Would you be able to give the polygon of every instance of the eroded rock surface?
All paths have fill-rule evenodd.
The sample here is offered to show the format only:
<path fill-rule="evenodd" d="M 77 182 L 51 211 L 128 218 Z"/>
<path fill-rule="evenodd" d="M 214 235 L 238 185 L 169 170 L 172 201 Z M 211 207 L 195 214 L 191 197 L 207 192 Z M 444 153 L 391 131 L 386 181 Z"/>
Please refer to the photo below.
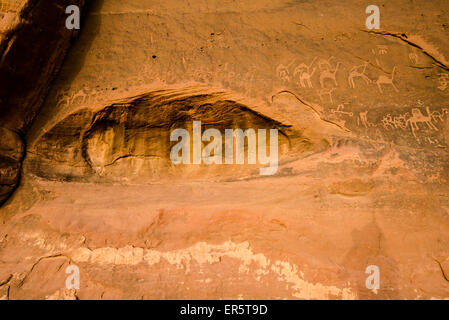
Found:
<path fill-rule="evenodd" d="M 449 7 L 447 0 L 427 1 L 394 0 L 377 2 L 381 10 L 381 30 L 366 30 L 366 1 L 220 1 L 96 1 L 89 10 L 84 25 L 46 99 L 42 109 L 25 138 L 27 148 L 22 170 L 22 182 L 8 203 L 0 209 L 0 297 L 7 299 L 202 299 L 449 299 L 449 130 L 449 39 L 448 35 Z M 254 165 L 175 165 L 168 159 L 172 143 L 168 136 L 175 127 L 189 129 L 194 119 L 202 122 L 204 128 L 278 129 L 280 133 L 280 162 L 275 176 L 261 176 Z M 21 164 L 20 139 L 10 133 L 11 138 L 1 152 L 11 168 Z M 366 268 L 372 264 L 380 268 L 380 288 L 374 291 L 366 287 Z M 81 275 L 80 289 L 66 289 L 67 266 L 78 265 Z M 14 172 L 3 178 L 14 181 Z"/>
<path fill-rule="evenodd" d="M 59 69 L 72 38 L 75 34 L 74 30 L 68 30 L 65 26 L 66 15 L 65 8 L 70 4 L 78 5 L 81 9 L 84 4 L 84 0 L 67 1 L 4 0 L 0 2 L 0 129 L 2 134 L 0 141 L 0 205 L 6 200 L 19 181 L 22 155 L 25 145 L 21 137 L 25 134 L 36 115 L 49 89 L 50 83 Z"/>
<path fill-rule="evenodd" d="M 315 135 L 309 134 L 304 130 L 292 128 L 253 110 L 247 106 L 228 99 L 222 94 L 214 94 L 190 95 L 184 92 L 157 92 L 142 95 L 105 107 L 95 112 L 88 109 L 83 109 L 69 115 L 41 137 L 29 151 L 29 165 L 31 172 L 43 178 L 70 181 L 94 181 L 92 180 L 154 182 L 169 179 L 221 179 L 238 178 L 258 171 L 254 169 L 257 165 L 228 165 L 224 168 L 209 165 L 181 166 L 173 164 L 170 158 L 170 152 L 174 145 L 178 143 L 170 140 L 170 133 L 178 128 L 192 131 L 193 121 L 200 121 L 202 130 L 217 129 L 224 137 L 226 129 L 255 130 L 278 130 L 279 162 L 291 161 L 295 157 L 308 155 L 320 149 L 325 149 L 329 143 L 318 129 L 314 128 Z M 221 139 L 221 150 L 225 151 L 225 140 Z M 245 158 L 249 157 L 246 144 Z M 201 141 L 202 149 L 208 143 Z"/>

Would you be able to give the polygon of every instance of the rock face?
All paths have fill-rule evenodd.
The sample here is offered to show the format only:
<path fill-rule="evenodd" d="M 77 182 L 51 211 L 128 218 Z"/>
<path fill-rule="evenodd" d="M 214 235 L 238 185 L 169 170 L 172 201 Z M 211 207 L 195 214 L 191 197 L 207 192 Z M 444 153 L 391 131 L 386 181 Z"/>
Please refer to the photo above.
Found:
<path fill-rule="evenodd" d="M 94 1 L 78 36 L 36 117 L 58 53 L 35 49 L 21 72 L 6 68 L 16 63 L 1 64 L 2 92 L 0 161 L 1 167 L 0 197 L 9 194 L 21 175 L 23 180 L 9 201 L 0 208 L 0 298 L 9 299 L 203 299 L 449 299 L 449 36 L 449 6 L 447 1 L 379 1 L 381 29 L 366 29 L 366 1 L 220 1 L 108 1 Z M 230 129 L 279 130 L 279 161 L 275 175 L 260 176 L 260 164 L 174 164 L 170 159 L 172 130 L 181 128 L 192 132 L 192 121 L 201 121 L 201 129 Z M 75 266 L 80 270 L 80 288 L 66 288 L 66 267 Z M 370 265 L 380 271 L 380 288 L 367 287 Z M 50 36 L 63 39 L 57 50 L 65 50 L 68 44 L 62 25 Z M 18 76 L 24 78 L 26 66 L 35 68 L 26 85 L 17 87 Z M 7 59 L 23 59 L 24 51 L 17 51 Z M 50 47 L 41 37 L 34 45 Z M 10 15 L 7 21 L 22 21 Z M 251 154 L 246 144 L 245 159 Z"/>
<path fill-rule="evenodd" d="M 36 115 L 48 91 L 50 83 L 60 66 L 74 34 L 72 30 L 65 28 L 66 13 L 65 8 L 71 3 L 82 7 L 84 0 L 68 1 L 42 1 L 2 0 L 0 4 L 0 127 L 2 134 L 0 144 L 0 205 L 6 200 L 19 181 L 20 171 L 24 147 L 24 142 L 21 137 L 25 134 Z"/>

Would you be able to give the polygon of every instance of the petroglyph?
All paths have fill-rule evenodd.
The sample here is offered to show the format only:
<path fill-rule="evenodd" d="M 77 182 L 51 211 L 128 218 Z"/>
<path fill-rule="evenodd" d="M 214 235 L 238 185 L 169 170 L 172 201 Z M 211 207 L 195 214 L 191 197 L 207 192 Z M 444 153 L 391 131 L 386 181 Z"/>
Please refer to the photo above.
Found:
<path fill-rule="evenodd" d="M 99 92 L 95 88 L 91 89 L 87 86 L 84 86 L 83 88 L 75 92 L 69 93 L 69 89 L 60 89 L 56 94 L 56 107 L 62 107 L 62 106 L 66 107 L 72 105 L 95 104 L 98 100 L 98 96 Z"/>
<path fill-rule="evenodd" d="M 365 73 L 368 64 L 366 61 L 363 65 L 355 66 L 350 70 L 348 78 L 349 86 L 351 88 L 355 88 L 355 83 L 354 79 L 359 78 L 359 77 L 363 79 L 367 85 L 371 83 L 371 79 L 368 78 Z"/>
<path fill-rule="evenodd" d="M 444 121 L 443 117 L 449 113 L 449 108 L 444 108 L 439 111 L 433 111 L 431 114 L 432 120 L 436 122 L 440 121 L 442 122 Z"/>
<path fill-rule="evenodd" d="M 325 80 L 331 80 L 335 86 L 339 86 L 338 85 L 336 78 L 336 75 L 341 64 L 341 62 L 338 62 L 334 70 L 333 71 L 327 70 L 322 71 L 320 75 L 320 82 L 321 88 L 324 88 L 325 86 Z"/>
<path fill-rule="evenodd" d="M 70 106 L 71 96 L 68 95 L 68 90 L 66 89 L 60 89 L 56 94 L 56 106 L 57 108 L 61 108 L 64 104 L 66 108 L 69 104 Z"/>
<path fill-rule="evenodd" d="M 288 66 L 286 66 L 282 64 L 280 64 L 276 69 L 276 73 L 279 78 L 280 79 L 284 82 L 288 83 L 290 80 L 289 70 Z"/>
<path fill-rule="evenodd" d="M 387 130 L 394 129 L 405 129 L 407 126 L 407 120 L 409 116 L 408 112 L 405 113 L 405 114 L 393 117 L 391 114 L 388 114 L 383 117 L 381 122 L 383 127 Z"/>
<path fill-rule="evenodd" d="M 391 85 L 397 93 L 399 91 L 393 82 L 396 69 L 396 66 L 394 66 L 392 71 L 391 78 L 381 74 L 375 82 L 378 87 L 379 91 L 383 94 L 382 85 Z"/>
<path fill-rule="evenodd" d="M 397 116 L 394 117 L 394 124 L 395 128 L 406 129 L 407 125 L 407 120 L 409 116 L 409 114 L 407 111 L 405 114 Z"/>
<path fill-rule="evenodd" d="M 332 93 L 337 89 L 335 88 L 323 88 L 318 91 L 318 92 L 320 99 L 323 102 L 325 102 L 324 96 L 325 97 L 326 95 L 332 104 L 334 103 L 333 100 Z"/>
<path fill-rule="evenodd" d="M 396 130 L 405 130 L 409 129 L 416 141 L 421 144 L 426 142 L 439 147 L 444 147 L 436 137 L 432 136 L 427 136 L 423 137 L 422 135 L 435 133 L 440 131 L 436 124 L 444 122 L 449 113 L 449 108 L 442 108 L 431 112 L 429 107 L 425 107 L 425 112 L 420 109 L 424 108 L 418 100 L 419 107 L 413 108 L 409 111 L 394 115 L 395 114 L 389 113 L 383 116 L 379 124 L 387 131 Z M 367 124 L 365 125 L 361 115 L 359 115 L 358 124 L 362 124 L 366 128 L 373 127 L 377 124 Z M 423 133 L 418 134 L 419 130 Z"/>
<path fill-rule="evenodd" d="M 367 116 L 369 111 L 367 110 L 363 112 L 360 112 L 358 117 L 357 119 L 357 123 L 358 125 L 362 125 L 366 128 L 372 127 L 375 126 L 374 124 L 368 121 L 368 117 Z"/>
<path fill-rule="evenodd" d="M 333 68 L 330 62 L 332 60 L 336 58 L 332 56 L 330 58 L 326 60 L 327 59 L 320 58 L 318 62 L 317 63 L 320 70 L 321 71 L 328 70 L 329 72 Z"/>
<path fill-rule="evenodd" d="M 388 46 L 384 45 L 376 45 L 376 48 L 371 49 L 371 53 L 374 55 L 384 55 L 388 53 Z"/>
<path fill-rule="evenodd" d="M 421 110 L 417 108 L 413 108 L 411 112 L 412 113 L 410 118 L 406 122 L 410 127 L 414 136 L 416 137 L 415 131 L 420 130 L 419 126 L 417 125 L 420 123 L 425 124 L 427 125 L 429 129 L 433 130 L 438 131 L 438 129 L 432 122 L 432 116 L 429 107 L 426 107 L 426 109 L 427 115 L 424 115 L 421 111 Z"/>
<path fill-rule="evenodd" d="M 411 63 L 415 65 L 418 64 L 419 60 L 418 55 L 416 53 L 412 52 L 413 53 L 409 53 L 408 58 L 409 56 L 409 60 L 411 61 Z"/>
<path fill-rule="evenodd" d="M 388 47 L 385 45 L 377 45 L 378 53 L 380 55 L 384 55 L 388 53 Z"/>
<path fill-rule="evenodd" d="M 337 109 L 331 109 L 331 112 L 337 114 L 345 115 L 351 117 L 353 117 L 353 112 L 350 112 L 344 111 L 344 104 L 339 104 L 337 107 Z"/>
<path fill-rule="evenodd" d="M 310 65 L 305 65 L 307 64 L 302 63 L 295 68 L 294 71 L 293 75 L 296 77 L 297 74 L 299 74 L 299 81 L 300 85 L 304 88 L 308 87 L 309 88 L 313 88 L 313 86 L 311 80 L 317 68 L 313 68 L 312 72 L 310 72 L 310 68 L 312 67 L 315 62 L 317 58 L 315 57 L 312 61 Z"/>
<path fill-rule="evenodd" d="M 430 137 L 426 137 L 425 139 L 428 143 L 429 141 L 429 144 L 436 145 L 440 145 L 440 143 L 438 139 Z"/>
<path fill-rule="evenodd" d="M 386 130 L 394 129 L 395 127 L 393 119 L 391 115 L 392 114 L 388 114 L 384 116 L 381 121 L 384 128 Z"/>

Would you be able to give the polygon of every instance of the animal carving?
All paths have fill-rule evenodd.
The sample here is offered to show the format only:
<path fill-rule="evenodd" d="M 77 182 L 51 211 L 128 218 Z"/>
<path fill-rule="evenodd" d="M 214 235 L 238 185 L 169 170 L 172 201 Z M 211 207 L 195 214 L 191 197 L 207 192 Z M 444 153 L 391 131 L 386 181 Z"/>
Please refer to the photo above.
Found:
<path fill-rule="evenodd" d="M 316 68 L 314 68 L 312 72 L 312 73 L 309 74 L 309 72 L 302 72 L 300 76 L 300 84 L 302 87 L 306 87 L 313 88 L 313 86 L 311 82 L 311 78 L 312 78 L 316 70 Z M 307 83 L 307 87 L 306 85 Z"/>
<path fill-rule="evenodd" d="M 323 103 L 323 96 L 328 96 L 332 104 L 334 103 L 333 100 L 332 94 L 335 89 L 335 88 L 330 89 L 326 88 L 324 88 L 320 90 L 318 94 L 319 94 L 320 99 Z"/>
<path fill-rule="evenodd" d="M 88 87 L 84 87 L 84 88 L 75 93 L 71 98 L 71 104 L 74 104 L 77 99 L 80 99 L 81 101 L 81 103 L 85 103 L 89 92 L 89 88 Z"/>
<path fill-rule="evenodd" d="M 277 76 L 284 82 L 288 82 L 291 80 L 290 77 L 290 70 L 291 66 L 295 63 L 296 59 L 293 59 L 288 65 L 280 64 L 276 69 Z M 228 66 L 226 63 L 225 70 L 227 70 Z"/>
<path fill-rule="evenodd" d="M 354 79 L 361 77 L 359 78 L 361 78 L 368 84 L 372 82 L 371 79 L 368 78 L 365 73 L 366 72 L 366 68 L 368 63 L 365 62 L 364 64 L 359 66 L 355 66 L 350 70 L 348 79 L 349 83 L 349 85 L 351 88 L 355 88 L 355 83 Z"/>
<path fill-rule="evenodd" d="M 426 109 L 427 115 L 423 115 L 423 114 L 420 109 L 416 108 L 413 108 L 411 112 L 411 117 L 406 121 L 407 125 L 409 125 L 412 131 L 413 135 L 415 135 L 415 131 L 420 129 L 419 128 L 418 123 L 422 123 L 426 124 L 429 128 L 433 130 L 438 131 L 438 129 L 432 122 L 432 116 L 430 112 L 429 107 L 426 107 Z"/>
<path fill-rule="evenodd" d="M 440 112 L 436 111 L 434 111 L 431 113 L 432 119 L 433 121 L 437 122 L 438 120 L 442 122 L 443 122 L 443 119 L 444 115 L 449 113 L 449 109 L 447 108 L 443 108 Z"/>
<path fill-rule="evenodd" d="M 332 80 L 336 87 L 338 84 L 336 80 L 336 74 L 338 71 L 339 67 L 341 64 L 339 61 L 336 66 L 335 70 L 331 71 L 329 70 L 325 70 L 321 72 L 320 77 L 320 83 L 322 88 L 324 88 L 324 83 L 326 79 Z"/>
<path fill-rule="evenodd" d="M 307 66 L 303 63 L 296 67 L 294 71 L 294 75 L 295 77 L 298 73 L 301 87 L 304 87 L 313 88 L 313 86 L 311 82 L 311 78 L 312 78 L 317 68 L 313 68 L 312 72 L 310 72 L 310 69 L 316 60 L 318 58 L 314 58 L 311 64 Z"/>
<path fill-rule="evenodd" d="M 332 66 L 330 62 L 332 59 L 336 59 L 333 56 L 328 59 L 320 59 L 317 64 L 318 64 L 318 66 L 321 71 L 326 70 L 332 70 Z"/>
<path fill-rule="evenodd" d="M 281 64 L 277 67 L 276 72 L 277 74 L 280 79 L 285 82 L 289 82 L 290 80 L 289 72 L 288 67 L 283 65 L 284 64 Z"/>
<path fill-rule="evenodd" d="M 400 92 L 399 91 L 393 82 L 394 80 L 394 78 L 396 67 L 393 67 L 391 78 L 388 77 L 384 75 L 380 75 L 378 79 L 375 82 L 377 85 L 380 92 L 381 93 L 383 93 L 381 85 L 387 85 L 387 84 L 392 86 L 396 92 Z"/>

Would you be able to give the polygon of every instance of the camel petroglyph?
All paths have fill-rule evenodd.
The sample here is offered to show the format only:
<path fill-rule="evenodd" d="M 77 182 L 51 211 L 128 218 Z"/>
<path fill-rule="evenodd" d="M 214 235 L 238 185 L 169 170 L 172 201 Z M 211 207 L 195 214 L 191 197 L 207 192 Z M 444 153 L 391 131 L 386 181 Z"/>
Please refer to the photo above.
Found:
<path fill-rule="evenodd" d="M 339 67 L 341 64 L 341 62 L 338 62 L 335 69 L 333 71 L 329 70 L 325 70 L 321 72 L 320 77 L 320 83 L 322 88 L 324 88 L 324 83 L 326 79 L 332 80 L 336 87 L 338 84 L 336 78 L 336 74 L 338 71 Z"/>
<path fill-rule="evenodd" d="M 419 126 L 418 125 L 419 123 L 423 123 L 427 125 L 429 129 L 433 130 L 438 131 L 438 129 L 432 122 L 432 116 L 429 107 L 426 107 L 426 111 L 427 115 L 424 115 L 421 111 L 421 110 L 417 108 L 413 108 L 411 112 L 412 114 L 410 118 L 406 122 L 410 127 L 414 136 L 416 137 L 415 132 L 416 131 L 420 130 Z"/>
<path fill-rule="evenodd" d="M 293 75 L 295 76 L 299 74 L 300 83 L 301 87 L 304 87 L 313 88 L 313 83 L 312 85 L 311 80 L 316 70 L 316 66 L 310 73 L 310 68 L 312 67 L 315 62 L 317 58 L 315 57 L 312 61 L 310 65 L 305 65 L 307 64 L 302 63 L 295 68 Z"/>
<path fill-rule="evenodd" d="M 375 82 L 378 87 L 379 91 L 383 94 L 383 91 L 381 85 L 387 85 L 387 84 L 392 86 L 396 92 L 400 92 L 399 91 L 393 82 L 396 69 L 396 65 L 395 67 L 393 67 L 391 78 L 388 77 L 384 75 L 380 75 L 376 81 Z"/>
<path fill-rule="evenodd" d="M 368 78 L 365 73 L 366 72 L 366 68 L 368 64 L 366 61 L 363 65 L 355 66 L 350 70 L 348 79 L 349 85 L 351 88 L 355 88 L 355 83 L 354 79 L 359 77 L 363 79 L 366 83 L 366 84 L 370 84 L 372 82 L 371 79 Z"/>

